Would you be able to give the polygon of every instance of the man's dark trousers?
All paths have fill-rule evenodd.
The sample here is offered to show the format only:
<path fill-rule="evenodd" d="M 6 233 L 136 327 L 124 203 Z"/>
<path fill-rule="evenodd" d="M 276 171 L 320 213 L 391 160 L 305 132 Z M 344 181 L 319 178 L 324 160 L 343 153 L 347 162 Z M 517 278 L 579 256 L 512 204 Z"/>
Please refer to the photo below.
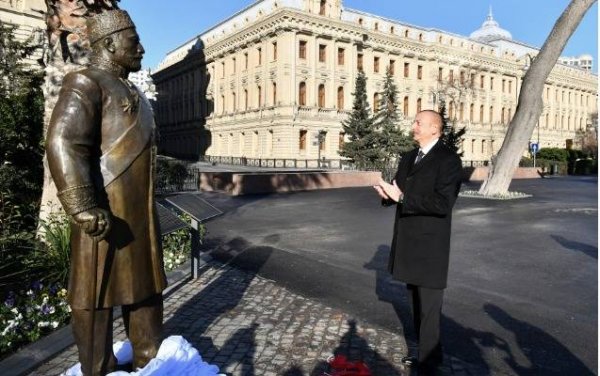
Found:
<path fill-rule="evenodd" d="M 427 372 L 434 372 L 437 367 L 443 363 L 443 357 L 440 339 L 440 331 L 441 311 L 443 299 L 443 289 L 434 289 L 408 284 L 407 288 L 410 292 L 412 297 L 411 304 L 415 330 L 419 345 L 418 350 L 419 371 L 423 374 L 427 374 Z"/>

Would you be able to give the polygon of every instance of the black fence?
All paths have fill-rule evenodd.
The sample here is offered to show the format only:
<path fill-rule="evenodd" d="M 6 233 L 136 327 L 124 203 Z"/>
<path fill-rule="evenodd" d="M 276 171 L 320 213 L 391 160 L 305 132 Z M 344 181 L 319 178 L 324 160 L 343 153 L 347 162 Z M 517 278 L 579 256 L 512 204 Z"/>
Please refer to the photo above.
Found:
<path fill-rule="evenodd" d="M 304 169 L 322 168 L 325 169 L 342 169 L 343 164 L 345 161 L 338 159 L 292 159 L 270 158 L 252 158 L 242 157 L 220 156 L 206 156 L 201 160 L 215 164 L 220 164 L 266 168 L 281 168 Z"/>
<path fill-rule="evenodd" d="M 184 162 L 171 162 L 159 161 L 157 167 L 157 172 L 155 175 L 155 193 L 158 195 L 163 195 L 177 192 L 188 191 L 198 191 L 200 182 L 200 169 L 188 167 Z"/>

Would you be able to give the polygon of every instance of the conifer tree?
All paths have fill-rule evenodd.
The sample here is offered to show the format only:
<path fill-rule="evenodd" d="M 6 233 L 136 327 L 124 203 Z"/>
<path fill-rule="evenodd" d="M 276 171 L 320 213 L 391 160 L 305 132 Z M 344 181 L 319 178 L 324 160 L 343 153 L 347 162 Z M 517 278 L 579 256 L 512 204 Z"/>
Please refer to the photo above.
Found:
<path fill-rule="evenodd" d="M 454 124 L 454 121 L 448 118 L 447 113 L 445 101 L 442 101 L 440 105 L 439 112 L 442 118 L 442 128 L 443 132 L 441 140 L 447 146 L 452 150 L 456 152 L 459 156 L 463 156 L 463 152 L 459 152 L 461 145 L 461 138 L 466 132 L 466 127 L 463 127 L 457 130 Z"/>
<path fill-rule="evenodd" d="M 353 105 L 352 111 L 348 119 L 342 122 L 343 129 L 349 140 L 342 147 L 339 154 L 352 160 L 358 169 L 372 169 L 377 167 L 377 163 L 381 158 L 381 151 L 378 147 L 377 142 L 379 138 L 375 131 L 373 119 L 367 98 L 366 87 L 366 76 L 361 70 L 356 78 Z"/>
<path fill-rule="evenodd" d="M 399 119 L 397 101 L 397 88 L 394 82 L 390 69 L 388 68 L 384 83 L 384 87 L 379 105 L 374 117 L 375 128 L 378 132 L 379 138 L 378 144 L 382 154 L 381 166 L 385 169 L 394 169 L 396 166 L 391 166 L 392 162 L 395 165 L 395 161 L 405 153 L 411 150 L 414 146 L 412 139 L 401 130 L 399 126 Z"/>

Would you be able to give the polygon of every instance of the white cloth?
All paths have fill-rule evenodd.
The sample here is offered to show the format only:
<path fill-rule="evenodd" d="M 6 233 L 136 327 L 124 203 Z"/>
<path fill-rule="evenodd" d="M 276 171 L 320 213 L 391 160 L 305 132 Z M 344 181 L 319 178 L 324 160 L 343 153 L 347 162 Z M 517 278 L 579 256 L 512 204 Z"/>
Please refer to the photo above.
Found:
<path fill-rule="evenodd" d="M 224 374 L 220 374 L 217 366 L 209 364 L 203 361 L 198 351 L 181 336 L 170 336 L 162 342 L 156 357 L 149 362 L 144 368 L 135 372 L 129 373 L 121 371 L 111 373 L 107 376 L 169 376 L 173 375 L 188 376 L 225 376 Z M 133 353 L 130 342 L 118 342 L 113 345 L 113 352 L 114 352 L 119 364 L 131 363 L 133 357 Z M 82 376 L 81 367 L 79 363 L 65 372 L 60 376 Z"/>

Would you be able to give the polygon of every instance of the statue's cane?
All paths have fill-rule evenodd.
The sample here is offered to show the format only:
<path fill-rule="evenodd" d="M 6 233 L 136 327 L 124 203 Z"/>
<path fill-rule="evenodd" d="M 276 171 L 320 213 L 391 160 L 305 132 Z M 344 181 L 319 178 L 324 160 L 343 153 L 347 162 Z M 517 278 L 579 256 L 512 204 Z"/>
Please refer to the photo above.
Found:
<path fill-rule="evenodd" d="M 91 274 L 91 291 L 90 295 L 91 299 L 90 310 L 91 320 L 89 328 L 89 342 L 90 340 L 88 351 L 88 361 L 90 365 L 89 375 L 93 375 L 94 363 L 94 347 L 95 343 L 94 339 L 95 335 L 95 324 L 96 308 L 97 304 L 96 300 L 97 278 L 98 254 L 98 243 L 99 241 L 97 237 L 92 236 L 92 257 L 91 261 L 92 267 L 90 274 Z"/>

